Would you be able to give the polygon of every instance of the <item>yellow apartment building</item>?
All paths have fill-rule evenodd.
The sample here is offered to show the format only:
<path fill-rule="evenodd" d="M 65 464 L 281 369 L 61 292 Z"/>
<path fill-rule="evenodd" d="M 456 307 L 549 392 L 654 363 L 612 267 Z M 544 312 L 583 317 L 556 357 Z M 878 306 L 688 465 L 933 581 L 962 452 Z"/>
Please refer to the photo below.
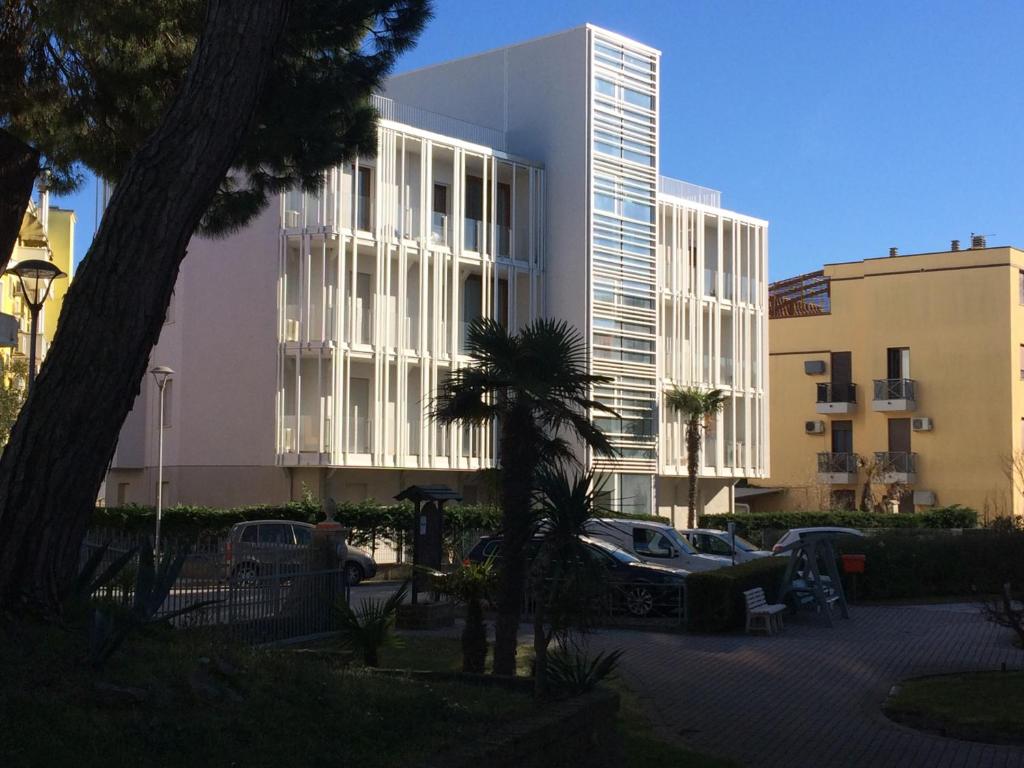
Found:
<path fill-rule="evenodd" d="M 954 240 L 949 251 L 885 257 L 825 265 L 822 271 L 774 283 L 769 288 L 770 420 L 771 477 L 762 483 L 782 491 L 752 498 L 752 507 L 763 511 L 860 507 L 867 488 L 871 506 L 903 511 L 957 503 L 974 508 L 985 516 L 1024 512 L 1021 483 L 1014 483 L 1012 465 L 1024 467 L 1024 252 L 1013 247 L 987 247 L 983 237 L 972 236 L 972 248 L 961 250 Z"/>
<path fill-rule="evenodd" d="M 42 192 L 37 200 L 32 200 L 26 210 L 15 247 L 8 264 L 8 268 L 23 260 L 39 259 L 51 262 L 69 277 L 54 280 L 39 317 L 39 337 L 37 341 L 37 361 L 41 363 L 54 336 L 63 300 L 69 287 L 74 267 L 74 230 L 76 219 L 73 211 L 54 207 L 49 204 L 48 193 Z M 0 276 L 0 338 L 0 354 L 27 359 L 30 346 L 30 321 L 29 310 L 22 297 L 17 278 L 5 274 Z"/>

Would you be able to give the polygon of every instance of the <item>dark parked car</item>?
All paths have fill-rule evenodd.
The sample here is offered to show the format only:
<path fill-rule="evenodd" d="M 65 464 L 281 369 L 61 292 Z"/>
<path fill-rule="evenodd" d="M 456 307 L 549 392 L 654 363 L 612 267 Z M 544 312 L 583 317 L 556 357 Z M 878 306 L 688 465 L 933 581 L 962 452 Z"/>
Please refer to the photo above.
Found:
<path fill-rule="evenodd" d="M 657 613 L 675 613 L 682 609 L 682 589 L 688 572 L 641 561 L 634 555 L 606 541 L 586 536 L 580 536 L 590 554 L 602 567 L 606 576 L 612 611 L 623 609 L 634 616 L 644 617 Z M 501 558 L 502 536 L 484 536 L 467 555 L 467 561 L 476 563 L 491 558 L 500 563 Z M 532 558 L 539 548 L 542 539 L 534 538 L 528 548 L 528 558 Z"/>
<path fill-rule="evenodd" d="M 229 533 L 226 551 L 228 574 L 243 581 L 253 581 L 263 574 L 295 573 L 306 569 L 311 545 L 314 525 L 297 521 L 263 520 L 234 524 Z M 376 573 L 377 565 L 369 554 L 350 546 L 345 567 L 349 585 L 357 585 L 364 579 L 372 578 Z"/>

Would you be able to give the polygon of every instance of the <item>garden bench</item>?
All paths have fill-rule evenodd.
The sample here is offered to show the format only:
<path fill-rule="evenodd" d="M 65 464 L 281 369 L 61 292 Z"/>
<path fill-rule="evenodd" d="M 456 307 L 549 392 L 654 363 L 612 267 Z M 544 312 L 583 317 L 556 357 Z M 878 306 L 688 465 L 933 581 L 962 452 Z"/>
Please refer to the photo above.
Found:
<path fill-rule="evenodd" d="M 746 630 L 749 634 L 757 625 L 771 636 L 774 630 L 783 628 L 782 614 L 787 608 L 782 604 L 768 604 L 763 589 L 759 587 L 743 592 L 746 604 Z"/>

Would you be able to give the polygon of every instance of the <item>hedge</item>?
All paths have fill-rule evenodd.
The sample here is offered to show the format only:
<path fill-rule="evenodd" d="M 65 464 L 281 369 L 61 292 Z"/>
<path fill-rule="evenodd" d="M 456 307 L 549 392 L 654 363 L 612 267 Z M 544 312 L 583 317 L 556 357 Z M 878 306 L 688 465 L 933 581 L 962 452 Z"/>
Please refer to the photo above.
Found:
<path fill-rule="evenodd" d="M 975 528 L 978 523 L 977 511 L 958 505 L 946 507 L 937 507 L 924 512 L 909 514 L 885 514 L 838 510 L 834 511 L 784 512 L 737 514 L 706 514 L 698 517 L 698 526 L 726 530 L 730 521 L 735 521 L 737 533 L 746 536 L 770 529 L 783 530 L 794 528 L 821 526 L 832 526 L 862 528 L 930 528 L 934 529 Z"/>
<path fill-rule="evenodd" d="M 765 557 L 737 565 L 704 572 L 691 573 L 686 580 L 687 626 L 691 631 L 716 632 L 744 628 L 746 607 L 743 592 L 756 587 L 763 587 L 768 602 L 775 602 L 789 558 L 775 557 Z"/>
<path fill-rule="evenodd" d="M 1001 532 L 986 530 L 965 531 L 958 535 L 942 531 L 931 533 L 889 531 L 861 539 L 840 539 L 839 552 L 866 554 L 865 573 L 857 577 L 856 591 L 859 599 L 910 599 L 997 594 L 1003 583 L 1009 581 L 1017 591 L 1024 588 L 1024 532 Z"/>
<path fill-rule="evenodd" d="M 220 536 L 238 522 L 257 520 L 292 520 L 314 523 L 323 519 L 320 503 L 313 499 L 277 505 L 255 505 L 224 509 L 199 506 L 180 505 L 164 508 L 161 521 L 162 531 L 169 536 L 193 540 L 208 536 Z M 366 545 L 375 539 L 398 541 L 414 529 L 414 508 L 410 503 L 384 504 L 369 500 L 359 503 L 343 502 L 338 504 L 337 521 L 353 531 L 349 541 L 358 546 Z M 467 532 L 496 529 L 501 518 L 497 507 L 483 505 L 449 505 L 445 506 L 445 535 L 450 542 Z M 97 507 L 90 521 L 91 527 L 138 532 L 151 530 L 155 523 L 155 509 L 147 506 Z"/>

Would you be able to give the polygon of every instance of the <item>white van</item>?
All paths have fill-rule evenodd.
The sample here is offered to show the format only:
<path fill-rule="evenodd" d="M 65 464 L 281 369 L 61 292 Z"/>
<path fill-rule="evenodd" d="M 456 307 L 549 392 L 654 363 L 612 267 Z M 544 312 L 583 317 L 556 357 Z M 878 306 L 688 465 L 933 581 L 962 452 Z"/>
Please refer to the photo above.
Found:
<path fill-rule="evenodd" d="M 707 571 L 731 565 L 731 558 L 698 553 L 688 541 L 669 525 L 657 522 L 626 519 L 601 518 L 589 520 L 584 527 L 590 536 L 608 541 L 634 554 L 643 561 L 667 566 L 691 572 Z"/>

